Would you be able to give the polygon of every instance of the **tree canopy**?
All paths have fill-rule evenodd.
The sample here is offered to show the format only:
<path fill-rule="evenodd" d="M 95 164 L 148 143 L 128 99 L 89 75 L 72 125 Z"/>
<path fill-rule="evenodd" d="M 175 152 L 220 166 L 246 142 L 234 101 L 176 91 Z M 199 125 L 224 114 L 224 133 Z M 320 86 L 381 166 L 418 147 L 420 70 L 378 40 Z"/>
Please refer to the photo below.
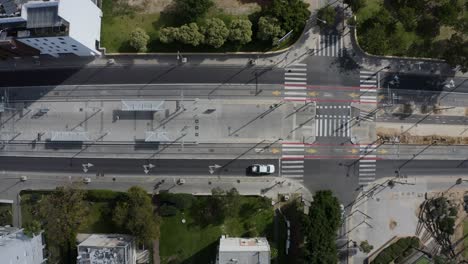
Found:
<path fill-rule="evenodd" d="M 205 37 L 205 42 L 206 44 L 214 47 L 214 48 L 218 48 L 222 46 L 225 42 L 229 34 L 229 31 L 227 27 L 224 22 L 220 19 L 216 18 L 211 18 L 206 20 L 204 25 L 202 28 L 202 32 L 204 33 Z"/>
<path fill-rule="evenodd" d="M 245 19 L 236 19 L 231 21 L 229 25 L 229 40 L 232 41 L 236 41 L 240 43 L 241 44 L 245 44 L 251 42 L 252 38 L 252 24 L 249 20 Z"/>
<path fill-rule="evenodd" d="M 139 28 L 135 28 L 133 32 L 130 35 L 129 43 L 131 47 L 133 47 L 136 51 L 141 52 L 146 52 L 147 50 L 147 44 L 149 40 L 149 36 L 147 34 L 143 29 Z"/>
<path fill-rule="evenodd" d="M 189 22 L 194 21 L 198 18 L 204 15 L 208 10 L 210 8 L 214 5 L 212 0 L 176 0 L 176 8 L 180 18 L 185 22 Z"/>
<path fill-rule="evenodd" d="M 306 3 L 302 0 L 273 0 L 273 1 L 266 11 L 267 15 L 277 18 L 280 24 L 280 27 L 287 32 L 293 30 L 295 34 L 301 34 L 302 31 L 306 23 L 307 19 L 309 19 L 311 13 L 308 9 L 309 4 Z"/>
<path fill-rule="evenodd" d="M 87 212 L 87 208 L 84 201 L 85 193 L 82 189 L 70 187 L 57 187 L 56 190 L 42 200 L 39 205 L 39 211 L 41 216 L 45 221 L 45 227 L 47 238 L 47 242 L 50 255 L 49 260 L 54 261 L 64 261 L 69 262 L 74 258 L 75 250 L 74 251 L 75 243 L 76 233 L 80 225 L 83 221 Z"/>
<path fill-rule="evenodd" d="M 447 63 L 453 67 L 460 67 L 460 70 L 465 73 L 468 72 L 468 41 L 458 34 L 454 34 L 449 40 L 447 44 L 447 48 L 443 56 Z"/>
<path fill-rule="evenodd" d="M 268 41 L 269 40 L 273 42 L 271 43 L 274 43 L 285 34 L 284 30 L 281 27 L 277 18 L 266 16 L 264 17 L 260 17 L 259 21 L 258 22 L 258 28 L 257 37 L 262 40 Z"/>
<path fill-rule="evenodd" d="M 177 36 L 177 40 L 185 44 L 188 44 L 193 46 L 197 46 L 204 42 L 204 34 L 200 33 L 198 25 L 195 23 L 191 23 L 181 26 L 179 29 L 176 36 Z"/>
<path fill-rule="evenodd" d="M 177 40 L 178 38 L 179 32 L 179 28 L 175 27 L 165 27 L 167 28 L 162 28 L 159 32 L 159 40 L 163 43 L 171 43 Z"/>
<path fill-rule="evenodd" d="M 326 263 L 338 263 L 338 256 L 335 242 L 336 238 L 336 234 L 341 222 L 341 214 L 338 199 L 331 193 L 333 192 L 327 190 L 325 191 L 319 191 L 314 195 L 313 200 L 309 209 L 309 214 L 305 219 L 305 235 L 307 239 L 306 242 L 304 258 L 305 263 L 315 264 Z"/>
<path fill-rule="evenodd" d="M 317 24 L 318 24 L 320 28 L 330 27 L 334 25 L 336 17 L 336 11 L 334 7 L 330 6 L 326 6 L 318 10 L 317 17 Z"/>
<path fill-rule="evenodd" d="M 156 215 L 155 217 L 151 199 L 145 190 L 140 187 L 133 186 L 127 191 L 127 197 L 118 202 L 114 210 L 113 216 L 113 220 L 117 227 L 137 237 L 137 240 L 141 243 L 147 243 L 159 237 L 159 219 Z"/>

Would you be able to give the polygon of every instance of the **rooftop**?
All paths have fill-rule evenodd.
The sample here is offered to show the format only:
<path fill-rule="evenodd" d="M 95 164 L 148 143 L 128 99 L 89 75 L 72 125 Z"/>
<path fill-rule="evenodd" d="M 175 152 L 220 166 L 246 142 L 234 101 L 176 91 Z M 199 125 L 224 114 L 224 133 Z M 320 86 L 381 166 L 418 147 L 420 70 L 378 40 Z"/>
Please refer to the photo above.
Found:
<path fill-rule="evenodd" d="M 134 238 L 132 236 L 119 234 L 78 234 L 77 239 L 83 241 L 78 245 L 81 247 L 110 247 L 108 248 L 117 247 L 123 247 L 132 242 L 133 242 Z"/>
<path fill-rule="evenodd" d="M 220 246 L 219 248 L 220 252 L 224 251 L 231 252 L 236 251 L 240 252 L 245 251 L 270 251 L 270 248 L 267 239 L 262 237 L 256 238 L 230 238 L 222 237 L 220 240 Z"/>

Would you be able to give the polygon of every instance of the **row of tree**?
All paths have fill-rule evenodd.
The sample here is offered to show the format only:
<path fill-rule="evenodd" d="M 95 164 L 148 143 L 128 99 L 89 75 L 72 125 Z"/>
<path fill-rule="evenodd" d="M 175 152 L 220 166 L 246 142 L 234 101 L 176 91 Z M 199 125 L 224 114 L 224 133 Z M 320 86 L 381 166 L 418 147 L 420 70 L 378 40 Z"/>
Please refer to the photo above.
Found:
<path fill-rule="evenodd" d="M 75 244 L 77 232 L 86 219 L 89 209 L 86 191 L 75 186 L 70 186 L 66 187 L 59 187 L 54 191 L 44 197 L 39 203 L 38 217 L 44 222 L 33 221 L 25 224 L 25 233 L 31 236 L 38 233 L 44 227 L 45 233 L 49 255 L 48 258 L 51 263 L 73 263 L 76 258 L 76 253 Z M 159 234 L 159 217 L 155 215 L 151 200 L 145 190 L 139 187 L 131 187 L 128 192 L 121 195 L 117 198 L 117 202 L 112 211 L 112 222 L 121 232 L 134 235 L 140 245 L 146 245 L 154 239 L 158 238 Z"/>
<path fill-rule="evenodd" d="M 303 249 L 303 263 L 315 264 L 330 263 L 338 263 L 338 254 L 336 246 L 336 235 L 341 223 L 341 212 L 338 200 L 329 189 L 325 191 L 318 191 L 314 196 L 310 207 L 308 216 L 304 217 L 303 221 L 305 241 L 305 245 Z"/>

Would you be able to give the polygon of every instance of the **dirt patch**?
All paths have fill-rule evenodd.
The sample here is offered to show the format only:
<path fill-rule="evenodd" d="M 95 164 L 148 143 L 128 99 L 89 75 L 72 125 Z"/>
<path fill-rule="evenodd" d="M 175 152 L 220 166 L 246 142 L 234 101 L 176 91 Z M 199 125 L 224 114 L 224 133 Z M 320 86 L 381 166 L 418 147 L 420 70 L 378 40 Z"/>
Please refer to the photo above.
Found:
<path fill-rule="evenodd" d="M 272 0 L 213 0 L 216 8 L 228 14 L 235 15 L 247 15 L 261 10 L 262 6 L 268 5 Z M 174 8 L 174 0 L 122 0 L 131 6 L 137 8 L 143 13 L 161 13 L 159 12 L 170 10 Z"/>
<path fill-rule="evenodd" d="M 397 225 L 397 223 L 394 219 L 390 219 L 390 221 L 389 226 L 390 230 L 394 230 L 394 229 Z"/>

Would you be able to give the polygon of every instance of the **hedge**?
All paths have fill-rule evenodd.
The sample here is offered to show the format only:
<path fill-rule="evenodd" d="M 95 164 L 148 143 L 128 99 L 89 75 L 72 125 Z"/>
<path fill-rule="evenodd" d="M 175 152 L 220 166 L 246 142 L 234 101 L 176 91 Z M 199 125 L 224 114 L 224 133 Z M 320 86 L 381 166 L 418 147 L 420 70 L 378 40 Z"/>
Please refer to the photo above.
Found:
<path fill-rule="evenodd" d="M 164 192 L 165 193 L 160 193 L 157 198 L 158 198 L 160 203 L 164 205 L 165 204 L 174 206 L 180 210 L 182 210 L 182 211 L 191 207 L 193 203 L 194 199 L 193 195 L 189 194 L 181 193 L 176 194 L 172 193 Z"/>
<path fill-rule="evenodd" d="M 84 198 L 88 201 L 95 202 L 101 202 L 114 201 L 123 197 L 126 196 L 126 192 L 118 192 L 110 190 L 88 190 L 86 193 L 86 197 Z"/>
<path fill-rule="evenodd" d="M 411 253 L 414 248 L 418 248 L 420 244 L 418 237 L 407 237 L 400 239 L 396 242 L 392 244 L 379 253 L 376 257 L 371 263 L 376 264 L 387 264 L 393 262 L 398 263 Z"/>
<path fill-rule="evenodd" d="M 165 204 L 163 204 L 159 209 L 159 214 L 164 217 L 173 216 L 177 214 L 178 210 L 177 208 L 171 205 Z"/>

